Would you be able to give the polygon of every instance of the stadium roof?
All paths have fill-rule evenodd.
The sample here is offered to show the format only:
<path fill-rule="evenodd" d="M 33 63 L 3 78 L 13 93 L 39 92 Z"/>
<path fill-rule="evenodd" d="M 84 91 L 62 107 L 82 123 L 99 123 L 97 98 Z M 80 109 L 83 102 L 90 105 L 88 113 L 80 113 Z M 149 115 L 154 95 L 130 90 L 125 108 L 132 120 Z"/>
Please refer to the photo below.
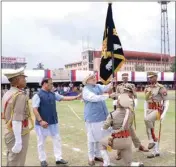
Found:
<path fill-rule="evenodd" d="M 172 57 L 171 56 L 158 53 L 143 52 L 133 51 L 126 51 L 125 49 L 124 54 L 127 59 L 129 58 L 144 59 L 156 60 L 160 60 L 161 58 L 162 55 L 162 59 L 170 57 L 168 58 Z M 101 57 L 101 51 L 95 51 L 94 54 L 95 57 Z"/>

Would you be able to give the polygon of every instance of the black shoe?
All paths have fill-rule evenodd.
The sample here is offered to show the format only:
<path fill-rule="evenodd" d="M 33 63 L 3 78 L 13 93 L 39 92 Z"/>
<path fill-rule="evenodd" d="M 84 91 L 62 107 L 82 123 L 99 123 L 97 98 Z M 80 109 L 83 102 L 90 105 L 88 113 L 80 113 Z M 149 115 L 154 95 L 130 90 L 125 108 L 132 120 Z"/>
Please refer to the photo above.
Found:
<path fill-rule="evenodd" d="M 144 165 L 145 164 L 141 163 L 140 162 L 139 167 L 144 167 Z"/>
<path fill-rule="evenodd" d="M 63 159 L 62 159 L 58 161 L 56 161 L 56 164 L 67 164 L 68 162 Z"/>
<path fill-rule="evenodd" d="M 41 167 L 47 167 L 48 165 L 49 164 L 45 161 L 41 161 Z"/>
<path fill-rule="evenodd" d="M 153 154 L 148 155 L 147 158 L 154 158 L 160 156 L 160 154 L 159 153 L 155 154 L 151 153 Z"/>
<path fill-rule="evenodd" d="M 149 143 L 148 148 L 149 150 L 153 148 L 155 145 L 155 143 Z"/>
<path fill-rule="evenodd" d="M 155 156 L 158 157 L 156 156 L 160 156 L 160 154 L 158 152 Z"/>

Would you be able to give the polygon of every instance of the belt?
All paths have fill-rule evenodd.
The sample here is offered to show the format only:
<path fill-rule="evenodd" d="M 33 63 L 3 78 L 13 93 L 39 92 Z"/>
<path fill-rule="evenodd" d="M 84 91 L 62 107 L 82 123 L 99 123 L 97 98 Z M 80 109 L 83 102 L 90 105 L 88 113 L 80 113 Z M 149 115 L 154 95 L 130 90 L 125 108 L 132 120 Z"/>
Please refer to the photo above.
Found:
<path fill-rule="evenodd" d="M 130 136 L 130 134 L 129 130 L 123 130 L 125 131 L 121 131 L 117 133 L 113 133 L 112 136 L 114 138 L 126 138 Z"/>
<path fill-rule="evenodd" d="M 162 110 L 162 105 L 158 102 L 149 102 L 148 105 L 148 109 L 158 110 Z"/>

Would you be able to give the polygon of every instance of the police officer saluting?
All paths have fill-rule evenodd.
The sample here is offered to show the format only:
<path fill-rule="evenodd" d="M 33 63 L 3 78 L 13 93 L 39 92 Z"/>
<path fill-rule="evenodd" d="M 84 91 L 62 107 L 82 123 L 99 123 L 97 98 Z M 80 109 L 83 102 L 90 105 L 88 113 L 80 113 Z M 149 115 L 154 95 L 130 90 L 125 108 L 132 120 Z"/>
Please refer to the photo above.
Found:
<path fill-rule="evenodd" d="M 149 140 L 148 149 L 150 149 L 154 148 L 154 152 L 153 152 L 146 157 L 149 158 L 153 158 L 160 155 L 158 145 L 158 139 L 154 131 L 154 125 L 156 120 L 160 120 L 162 122 L 164 119 L 169 106 L 169 102 L 167 93 L 167 89 L 164 86 L 164 85 L 158 83 L 157 80 L 157 73 L 153 72 L 148 72 L 147 75 L 149 79 L 150 85 L 147 85 L 144 91 L 145 93 L 144 112 L 144 117 L 148 139 Z"/>

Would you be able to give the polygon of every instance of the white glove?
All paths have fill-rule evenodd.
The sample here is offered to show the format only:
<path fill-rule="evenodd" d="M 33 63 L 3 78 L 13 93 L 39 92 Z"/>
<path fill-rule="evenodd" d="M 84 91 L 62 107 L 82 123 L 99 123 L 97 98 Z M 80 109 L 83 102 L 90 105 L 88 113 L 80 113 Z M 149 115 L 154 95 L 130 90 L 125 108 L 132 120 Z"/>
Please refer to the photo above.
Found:
<path fill-rule="evenodd" d="M 114 128 L 110 127 L 107 129 L 111 134 L 113 130 L 113 129 Z"/>
<path fill-rule="evenodd" d="M 164 101 L 164 105 L 162 106 L 164 106 L 164 110 L 162 114 L 160 119 L 162 123 L 164 119 L 169 106 L 169 100 L 165 100 L 167 101 Z"/>
<path fill-rule="evenodd" d="M 20 121 L 12 121 L 12 128 L 14 133 L 15 139 L 15 143 L 12 149 L 12 152 L 17 153 L 19 153 L 21 151 L 22 147 L 22 139 L 21 135 L 22 127 L 22 122 Z"/>
<path fill-rule="evenodd" d="M 160 118 L 161 123 L 164 121 L 165 117 L 166 116 L 162 114 Z"/>
<path fill-rule="evenodd" d="M 12 152 L 15 153 L 19 153 L 22 149 L 22 143 L 16 143 L 15 141 L 15 144 L 12 149 Z"/>
<path fill-rule="evenodd" d="M 137 106 L 137 104 L 138 100 L 136 99 L 134 99 L 134 108 L 138 107 Z"/>
<path fill-rule="evenodd" d="M 113 100 L 113 106 L 117 106 L 117 100 Z"/>

